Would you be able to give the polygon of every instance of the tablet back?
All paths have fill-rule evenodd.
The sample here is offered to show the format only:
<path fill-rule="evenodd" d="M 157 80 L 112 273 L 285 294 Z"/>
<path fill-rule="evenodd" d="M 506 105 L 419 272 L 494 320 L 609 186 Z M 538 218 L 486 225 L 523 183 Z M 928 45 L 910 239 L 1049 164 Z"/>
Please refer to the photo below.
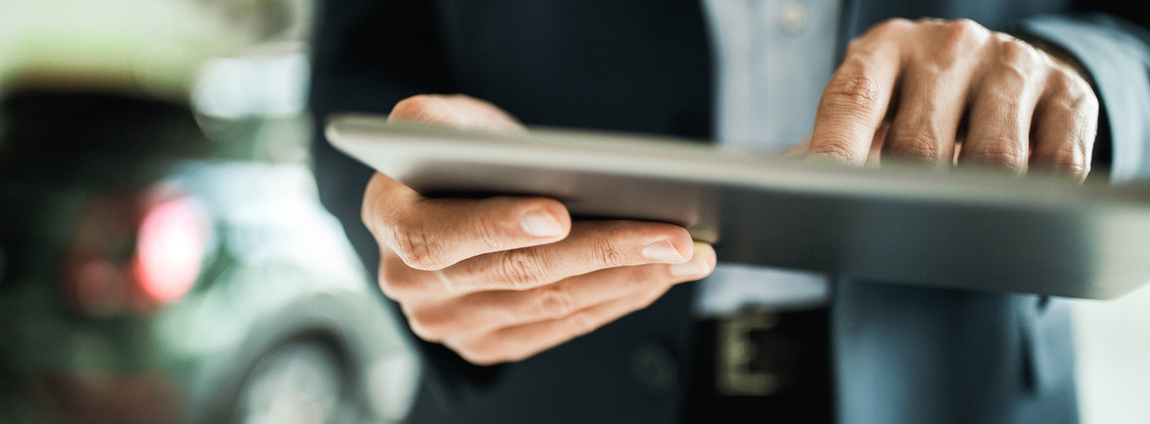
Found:
<path fill-rule="evenodd" d="M 1102 299 L 1123 295 L 1150 281 L 1150 185 L 1112 186 L 1098 179 L 1079 185 L 1049 177 L 1022 178 L 989 170 L 929 168 L 885 162 L 882 168 L 852 168 L 791 158 L 766 157 L 747 152 L 681 140 L 630 135 L 540 129 L 510 134 L 467 132 L 386 122 L 382 117 L 348 115 L 331 118 L 325 132 L 336 147 L 428 196 L 539 195 L 562 200 L 577 219 L 634 219 L 670 222 L 686 227 L 697 240 L 714 242 L 720 261 L 823 272 L 863 279 L 922 286 Z"/>

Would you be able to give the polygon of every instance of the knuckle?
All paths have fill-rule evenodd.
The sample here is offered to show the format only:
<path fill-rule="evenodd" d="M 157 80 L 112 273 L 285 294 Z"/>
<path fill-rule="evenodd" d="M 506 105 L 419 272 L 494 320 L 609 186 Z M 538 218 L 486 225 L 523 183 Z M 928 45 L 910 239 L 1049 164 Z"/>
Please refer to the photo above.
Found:
<path fill-rule="evenodd" d="M 418 290 L 415 286 L 415 282 L 411 279 L 411 269 L 404 264 L 400 259 L 393 255 L 388 254 L 381 259 L 378 276 L 378 281 L 380 288 L 385 295 L 391 299 L 398 300 L 406 298 L 409 293 Z"/>
<path fill-rule="evenodd" d="M 954 77 L 946 73 L 960 67 L 960 64 L 968 55 L 969 48 L 959 44 L 947 43 L 935 49 L 929 56 L 929 60 L 917 63 L 913 67 L 914 73 L 922 78 L 934 81 L 942 82 Z"/>
<path fill-rule="evenodd" d="M 879 37 L 884 37 L 896 32 L 900 32 L 909 28 L 915 25 L 914 22 L 904 18 L 891 18 L 875 24 L 868 32 L 868 35 L 873 35 Z"/>
<path fill-rule="evenodd" d="M 405 291 L 402 284 L 397 284 L 395 280 L 386 278 L 381 276 L 378 281 L 378 284 L 382 293 L 391 300 L 399 301 L 406 298 Z"/>
<path fill-rule="evenodd" d="M 1005 65 L 1023 70 L 1032 70 L 1037 63 L 1042 63 L 1042 57 L 1036 49 L 1028 44 L 1018 39 L 1011 37 L 1005 37 L 998 42 L 999 53 L 1002 61 Z"/>
<path fill-rule="evenodd" d="M 861 36 L 853 39 L 848 43 L 844 52 L 843 63 L 847 63 L 857 58 L 872 57 L 883 50 L 881 49 L 890 48 L 891 44 L 888 40 L 882 39 L 876 40 L 874 36 Z"/>
<path fill-rule="evenodd" d="M 383 294 L 390 299 L 395 300 L 402 299 L 402 292 L 397 288 L 396 279 L 390 278 L 382 271 L 381 271 L 378 278 L 378 285 Z"/>
<path fill-rule="evenodd" d="M 1080 83 L 1086 83 L 1075 70 L 1067 66 L 1059 65 L 1055 65 L 1051 71 L 1051 75 L 1055 78 L 1056 81 L 1069 86 L 1076 85 Z"/>
<path fill-rule="evenodd" d="M 535 286 L 542 280 L 538 257 L 533 250 L 516 250 L 499 253 L 502 255 L 495 271 L 497 276 L 504 282 L 516 289 L 523 289 Z"/>
<path fill-rule="evenodd" d="M 425 224 L 409 220 L 408 222 L 395 226 L 392 230 L 392 238 L 394 245 L 395 253 L 410 267 L 422 270 L 435 270 L 442 267 L 440 257 L 442 249 L 428 234 Z"/>
<path fill-rule="evenodd" d="M 844 57 L 853 57 L 862 54 L 871 50 L 869 43 L 860 37 L 861 38 L 855 38 L 848 42 L 844 53 Z"/>
<path fill-rule="evenodd" d="M 622 229 L 614 229 L 608 236 L 598 240 L 593 249 L 594 258 L 601 266 L 608 267 L 621 266 L 628 263 L 628 255 L 622 249 L 616 241 L 623 238 Z"/>
<path fill-rule="evenodd" d="M 927 126 L 919 126 L 918 128 L 897 132 L 893 135 L 890 148 L 892 152 L 902 156 L 924 159 L 941 159 L 942 153 L 941 138 L 937 129 Z"/>
<path fill-rule="evenodd" d="M 1013 169 L 1022 169 L 1026 162 L 1026 153 L 1022 141 L 1017 137 L 1002 135 L 995 135 L 985 139 L 980 147 L 976 149 L 970 149 L 969 156 L 971 160 L 980 163 L 1006 166 Z"/>
<path fill-rule="evenodd" d="M 494 343 L 484 339 L 478 341 L 462 343 L 454 343 L 448 346 L 464 359 L 473 364 L 482 366 L 493 365 L 506 362 L 505 355 L 501 348 Z"/>
<path fill-rule="evenodd" d="M 854 161 L 848 135 L 847 134 L 836 134 L 830 137 L 830 141 L 811 146 L 808 150 L 809 154 L 820 156 L 837 162 L 850 163 Z"/>
<path fill-rule="evenodd" d="M 658 237 L 658 234 L 643 225 L 625 221 L 607 221 L 595 230 L 596 236 L 591 238 L 585 246 L 589 259 L 601 268 L 615 267 L 626 265 L 631 262 L 630 255 L 623 246 L 628 246 L 640 237 Z"/>
<path fill-rule="evenodd" d="M 551 285 L 535 289 L 535 302 L 536 308 L 540 316 L 551 318 L 560 318 L 569 315 L 575 311 L 575 305 L 571 295 L 566 290 L 559 286 Z"/>
<path fill-rule="evenodd" d="M 1077 79 L 1079 79 L 1074 72 L 1063 67 L 1055 67 L 1050 72 L 1048 76 L 1049 84 L 1051 85 L 1052 89 L 1061 94 L 1071 94 L 1078 89 L 1079 89 Z"/>
<path fill-rule="evenodd" d="M 873 116 L 879 112 L 882 95 L 879 82 L 865 70 L 867 66 L 859 59 L 853 59 L 848 63 L 844 64 L 840 71 L 831 79 L 826 88 L 823 101 L 842 112 L 863 112 Z"/>
<path fill-rule="evenodd" d="M 448 334 L 441 319 L 438 323 L 433 319 L 429 320 L 428 314 L 421 312 L 415 312 L 407 311 L 405 307 L 405 314 L 408 319 L 408 324 L 413 333 L 422 339 L 432 342 L 441 342 Z"/>
<path fill-rule="evenodd" d="M 1099 106 L 1097 97 L 1088 83 L 1075 71 L 1065 67 L 1060 66 L 1052 69 L 1048 77 L 1050 88 L 1054 94 L 1065 99 L 1069 106 L 1076 108 L 1084 108 L 1096 110 Z"/>
<path fill-rule="evenodd" d="M 990 32 L 987 29 L 973 20 L 965 18 L 961 18 L 948 21 L 942 26 L 953 36 L 959 38 L 971 38 L 969 39 L 979 38 Z"/>
<path fill-rule="evenodd" d="M 1074 175 L 1083 176 L 1088 174 L 1090 170 L 1090 165 L 1084 154 L 1074 145 L 1072 145 L 1056 150 L 1049 159 L 1050 165 L 1056 169 Z"/>
<path fill-rule="evenodd" d="M 587 312 L 577 312 L 577 313 L 570 315 L 567 320 L 574 334 L 579 335 L 584 335 L 592 332 L 597 328 L 592 316 Z"/>
<path fill-rule="evenodd" d="M 426 324 L 417 320 L 409 319 L 409 325 L 413 333 L 422 339 L 431 342 L 438 342 L 442 341 L 445 334 L 441 332 L 438 328 Z"/>
<path fill-rule="evenodd" d="M 979 46 L 983 45 L 990 31 L 979 24 L 969 19 L 959 19 L 944 22 L 938 27 L 941 31 L 941 44 L 936 51 L 944 55 L 951 62 L 956 63 L 969 52 Z"/>
<path fill-rule="evenodd" d="M 648 266 L 631 267 L 624 276 L 625 279 L 624 284 L 629 288 L 643 288 L 665 284 L 670 285 L 671 279 L 665 275 L 665 272 L 661 272 L 662 267 Z"/>
<path fill-rule="evenodd" d="M 475 228 L 477 240 L 490 250 L 498 250 L 502 245 L 503 235 L 500 224 L 490 217 L 481 215 L 475 217 L 471 227 Z"/>
<path fill-rule="evenodd" d="M 1020 90 L 1034 80 L 1031 77 L 1034 73 L 1032 69 L 1024 65 L 1004 61 L 999 64 L 993 72 L 991 83 L 1006 87 L 1010 87 L 1011 90 Z"/>

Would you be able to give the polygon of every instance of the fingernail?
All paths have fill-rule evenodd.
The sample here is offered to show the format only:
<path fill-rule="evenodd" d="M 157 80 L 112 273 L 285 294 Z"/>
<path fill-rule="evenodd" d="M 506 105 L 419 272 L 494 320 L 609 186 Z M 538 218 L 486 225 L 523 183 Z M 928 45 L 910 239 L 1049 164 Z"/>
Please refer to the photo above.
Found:
<path fill-rule="evenodd" d="M 560 224 L 554 217 L 547 213 L 542 211 L 534 211 L 524 216 L 521 220 L 521 226 L 524 231 L 529 234 L 536 237 L 552 237 L 561 235 L 563 230 Z"/>
<path fill-rule="evenodd" d="M 675 264 L 670 266 L 670 271 L 673 276 L 685 276 L 706 274 L 708 266 L 704 261 L 693 260 L 693 261 L 681 264 Z"/>
<path fill-rule="evenodd" d="M 642 252 L 643 256 L 649 259 L 662 262 L 683 263 L 684 259 L 672 245 L 666 241 L 659 241 L 644 248 Z"/>

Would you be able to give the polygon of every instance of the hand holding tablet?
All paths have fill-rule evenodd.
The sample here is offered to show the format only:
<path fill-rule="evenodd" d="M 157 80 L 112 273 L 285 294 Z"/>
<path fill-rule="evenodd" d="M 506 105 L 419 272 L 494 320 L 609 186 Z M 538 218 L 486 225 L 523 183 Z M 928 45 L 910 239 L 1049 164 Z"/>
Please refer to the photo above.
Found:
<path fill-rule="evenodd" d="M 705 243 L 695 243 L 684 228 L 666 223 L 622 220 L 572 221 L 565 206 L 556 200 L 537 197 L 498 196 L 480 199 L 428 198 L 382 173 L 376 173 L 366 189 L 362 218 L 381 247 L 380 285 L 385 294 L 400 304 L 414 333 L 428 341 L 443 343 L 472 363 L 484 365 L 523 359 L 604 325 L 655 301 L 674 284 L 703 278 L 715 268 L 716 258 L 713 249 Z M 515 121 L 491 105 L 466 97 L 418 97 L 400 104 L 391 115 L 394 120 L 413 120 L 465 129 L 514 132 L 522 129 Z"/>
<path fill-rule="evenodd" d="M 863 279 L 923 286 L 1089 298 L 1113 298 L 1133 290 L 1150 280 L 1150 188 L 1144 185 L 1110 186 L 1098 180 L 1076 185 L 1051 178 L 1021 178 L 975 169 L 937 170 L 886 162 L 882 169 L 845 167 L 790 158 L 772 158 L 676 139 L 536 129 L 501 133 L 463 131 L 387 122 L 383 117 L 338 116 L 331 119 L 326 132 L 332 144 L 425 196 L 482 197 L 493 195 L 530 195 L 557 199 L 576 217 L 641 220 L 674 224 L 686 228 L 696 240 L 714 243 L 720 261 L 826 272 Z"/>

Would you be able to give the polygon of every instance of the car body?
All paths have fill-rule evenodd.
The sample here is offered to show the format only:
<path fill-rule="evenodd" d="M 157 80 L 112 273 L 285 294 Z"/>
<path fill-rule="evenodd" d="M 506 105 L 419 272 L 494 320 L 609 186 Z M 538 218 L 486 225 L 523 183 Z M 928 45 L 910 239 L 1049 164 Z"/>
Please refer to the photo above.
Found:
<path fill-rule="evenodd" d="M 7 100 L 0 112 L 7 122 L 0 134 L 0 336 L 0 422 L 313 422 L 300 414 L 319 414 L 323 421 L 353 422 L 400 419 L 410 404 L 418 367 L 395 323 L 334 218 L 320 207 L 308 167 L 302 163 L 266 163 L 226 154 L 201 136 L 188 108 L 166 102 L 103 94 L 33 93 Z M 137 292 L 148 281 L 174 281 L 188 277 L 187 283 L 164 283 L 170 288 L 145 296 Z M 153 256 L 166 257 L 148 274 L 140 269 Z"/>

